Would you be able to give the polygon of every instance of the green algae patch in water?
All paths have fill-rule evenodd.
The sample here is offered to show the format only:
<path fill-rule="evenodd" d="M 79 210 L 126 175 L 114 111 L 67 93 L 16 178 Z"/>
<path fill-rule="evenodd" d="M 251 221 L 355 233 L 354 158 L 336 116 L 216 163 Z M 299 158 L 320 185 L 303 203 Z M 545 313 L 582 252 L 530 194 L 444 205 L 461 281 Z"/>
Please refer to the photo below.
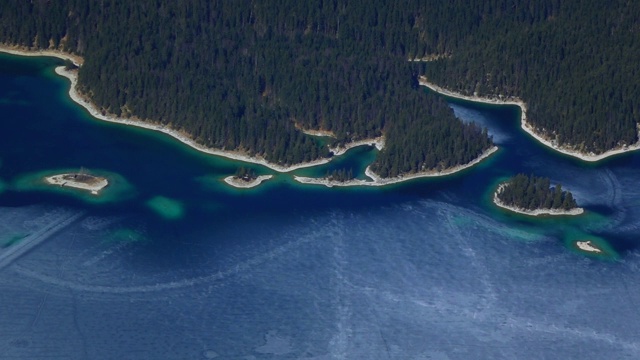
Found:
<path fill-rule="evenodd" d="M 183 217 L 184 213 L 184 207 L 181 202 L 162 196 L 155 196 L 146 202 L 146 205 L 157 214 L 165 219 L 171 220 L 175 220 Z"/>
<path fill-rule="evenodd" d="M 541 234 L 534 232 L 534 229 L 528 230 L 509 227 L 505 227 L 499 228 L 493 228 L 496 232 L 508 238 L 525 242 L 531 242 L 541 240 L 545 238 L 543 234 Z"/>
<path fill-rule="evenodd" d="M 89 170 L 91 175 L 107 179 L 108 185 L 104 188 L 100 190 L 98 194 L 92 194 L 91 191 L 67 186 L 61 186 L 47 183 L 45 178 L 56 175 L 71 173 L 77 173 L 79 169 L 59 169 L 57 170 L 47 170 L 23 175 L 18 177 L 14 182 L 14 189 L 18 191 L 44 191 L 73 196 L 88 203 L 106 203 L 122 201 L 131 198 L 135 192 L 133 186 L 123 177 L 119 174 L 102 170 Z"/>
<path fill-rule="evenodd" d="M 614 250 L 604 238 L 597 236 L 578 230 L 570 230 L 565 233 L 564 238 L 564 242 L 567 248 L 579 254 L 595 258 L 606 260 L 615 260 L 619 258 L 619 254 Z"/>
<path fill-rule="evenodd" d="M 543 240 L 545 237 L 537 227 L 521 225 L 522 226 L 517 227 L 489 222 L 489 223 L 478 221 L 470 220 L 470 217 L 466 216 L 455 216 L 452 220 L 453 224 L 461 228 L 468 228 L 473 229 L 477 227 L 483 228 L 487 231 L 492 232 L 500 236 L 517 241 L 528 242 Z"/>
<path fill-rule="evenodd" d="M 22 233 L 17 233 L 13 234 L 10 234 L 1 238 L 0 239 L 0 248 L 7 248 L 14 245 L 18 243 L 23 239 L 28 236 L 28 234 Z"/>
<path fill-rule="evenodd" d="M 143 232 L 135 229 L 127 228 L 119 228 L 109 233 L 106 238 L 104 242 L 111 243 L 141 243 L 146 242 L 149 240 Z"/>

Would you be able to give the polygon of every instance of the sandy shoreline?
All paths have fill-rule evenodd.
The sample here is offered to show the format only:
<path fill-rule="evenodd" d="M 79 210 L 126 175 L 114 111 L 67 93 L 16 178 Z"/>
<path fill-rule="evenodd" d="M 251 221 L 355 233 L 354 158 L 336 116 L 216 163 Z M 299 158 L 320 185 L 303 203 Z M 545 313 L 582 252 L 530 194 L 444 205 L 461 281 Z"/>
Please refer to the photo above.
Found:
<path fill-rule="evenodd" d="M 640 142 L 630 145 L 615 149 L 609 150 L 601 154 L 588 153 L 583 153 L 569 148 L 556 145 L 553 141 L 545 138 L 538 134 L 531 124 L 528 123 L 526 114 L 527 110 L 526 104 L 521 100 L 517 98 L 509 98 L 505 99 L 497 98 L 490 98 L 464 95 L 447 90 L 427 81 L 425 77 L 420 77 L 419 84 L 427 87 L 433 91 L 440 94 L 459 99 L 489 104 L 502 105 L 515 105 L 521 108 L 521 128 L 538 141 L 544 145 L 564 154 L 572 156 L 588 162 L 595 162 L 611 156 L 640 149 Z"/>
<path fill-rule="evenodd" d="M 325 130 L 314 130 L 304 129 L 296 126 L 296 128 L 306 135 L 308 135 L 316 137 L 325 137 L 336 138 L 335 134 L 333 132 Z"/>
<path fill-rule="evenodd" d="M 33 57 L 45 56 L 50 57 L 55 57 L 64 60 L 70 60 L 74 65 L 79 66 L 83 65 L 84 59 L 80 56 L 63 52 L 59 50 L 31 50 L 24 47 L 16 46 L 11 46 L 4 44 L 0 44 L 0 52 L 8 53 L 14 55 Z"/>
<path fill-rule="evenodd" d="M 493 201 L 496 205 L 507 210 L 518 213 L 531 216 L 549 215 L 554 216 L 571 216 L 580 215 L 584 213 L 584 209 L 579 207 L 570 210 L 558 209 L 542 209 L 530 210 L 522 208 L 514 207 L 504 204 L 498 197 L 498 195 L 503 189 L 505 185 L 504 183 L 499 185 L 498 189 L 494 192 Z"/>
<path fill-rule="evenodd" d="M 121 118 L 111 115 L 103 114 L 94 104 L 87 100 L 76 90 L 77 80 L 77 71 L 67 71 L 64 67 L 56 67 L 56 73 L 69 79 L 71 83 L 69 94 L 73 101 L 85 108 L 92 116 L 101 120 L 125 125 L 129 125 L 156 131 L 164 133 L 199 151 L 209 154 L 250 163 L 258 164 L 279 172 L 288 172 L 302 168 L 315 166 L 327 163 L 331 160 L 326 158 L 304 163 L 286 166 L 270 163 L 262 158 L 254 157 L 249 156 L 236 151 L 225 151 L 210 148 L 200 145 L 183 133 L 165 126 L 128 118 Z"/>
<path fill-rule="evenodd" d="M 371 139 L 366 139 L 360 140 L 345 144 L 344 146 L 340 146 L 328 149 L 333 153 L 334 156 L 338 156 L 344 154 L 349 150 L 356 147 L 363 146 L 375 146 L 378 150 L 382 150 L 384 147 L 385 141 L 383 136 Z"/>
<path fill-rule="evenodd" d="M 58 185 L 62 187 L 70 187 L 90 191 L 90 193 L 94 195 L 98 195 L 100 191 L 108 185 L 107 179 L 99 177 L 95 177 L 95 183 L 89 184 L 71 179 L 67 178 L 75 174 L 59 174 L 54 176 L 45 177 L 45 181 L 49 184 L 54 185 Z"/>
<path fill-rule="evenodd" d="M 239 188 L 252 188 L 257 186 L 261 184 L 261 183 L 270 179 L 274 176 L 272 175 L 261 175 L 249 182 L 239 179 L 234 176 L 229 176 L 224 178 L 224 182 L 234 187 Z"/>
<path fill-rule="evenodd" d="M 341 187 L 358 186 L 382 186 L 394 184 L 418 178 L 446 176 L 468 168 L 480 162 L 488 157 L 498 150 L 498 147 L 494 146 L 487 150 L 480 156 L 467 164 L 458 166 L 440 171 L 430 171 L 404 175 L 391 178 L 383 178 L 376 174 L 368 166 L 365 171 L 365 175 L 369 177 L 371 181 L 356 179 L 345 181 L 335 181 L 324 178 L 313 178 L 297 176 L 293 178 L 300 183 L 318 185 L 323 185 L 329 187 L 337 186 Z"/>

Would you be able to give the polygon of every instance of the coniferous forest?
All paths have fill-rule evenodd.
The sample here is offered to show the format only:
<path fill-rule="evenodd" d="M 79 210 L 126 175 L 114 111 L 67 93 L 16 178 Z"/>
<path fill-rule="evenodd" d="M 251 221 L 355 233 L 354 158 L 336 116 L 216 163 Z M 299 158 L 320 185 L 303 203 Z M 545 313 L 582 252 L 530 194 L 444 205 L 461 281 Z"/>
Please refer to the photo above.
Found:
<path fill-rule="evenodd" d="M 563 190 L 561 184 L 551 187 L 549 178 L 529 176 L 522 174 L 518 174 L 506 182 L 497 194 L 499 200 L 506 205 L 528 210 L 547 209 L 558 209 L 569 210 L 577 207 L 577 204 L 571 192 Z"/>
<path fill-rule="evenodd" d="M 299 129 L 316 129 L 334 132 L 339 143 L 385 135 L 386 145 L 372 166 L 382 176 L 450 167 L 471 161 L 492 145 L 484 129 L 458 121 L 442 98 L 421 91 L 416 78 L 421 75 L 444 87 L 468 94 L 518 96 L 528 103 L 528 120 L 541 131 L 583 151 L 598 152 L 637 141 L 636 124 L 640 115 L 640 76 L 636 63 L 640 52 L 640 3 L 627 1 L 603 2 L 473 0 L 388 2 L 381 0 L 363 2 L 329 1 L 195 1 L 179 2 L 142 0 L 131 2 L 108 0 L 8 0 L 0 4 L 0 42 L 34 48 L 54 48 L 84 56 L 85 62 L 79 71 L 79 84 L 83 93 L 108 112 L 158 122 L 186 132 L 203 145 L 216 148 L 242 150 L 283 166 L 329 156 L 329 151 Z M 415 58 L 430 58 L 430 62 L 408 62 Z"/>

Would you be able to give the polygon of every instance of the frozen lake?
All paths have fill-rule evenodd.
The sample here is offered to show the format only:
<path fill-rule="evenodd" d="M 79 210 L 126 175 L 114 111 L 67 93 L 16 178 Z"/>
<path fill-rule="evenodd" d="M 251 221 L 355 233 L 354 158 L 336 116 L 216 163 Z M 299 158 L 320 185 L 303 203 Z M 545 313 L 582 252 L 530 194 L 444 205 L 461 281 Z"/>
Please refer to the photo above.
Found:
<path fill-rule="evenodd" d="M 420 180 L 382 189 L 331 189 L 298 184 L 282 173 L 254 190 L 229 189 L 220 179 L 234 173 L 238 163 L 201 155 L 162 135 L 94 121 L 65 97 L 66 82 L 52 75 L 53 60 L 0 56 L 0 107 L 3 130 L 0 134 L 0 354 L 0 359 L 366 359 L 636 359 L 640 357 L 640 254 L 636 242 L 640 219 L 640 154 L 629 154 L 591 166 L 543 148 L 518 129 L 516 109 L 451 104 L 460 118 L 487 126 L 501 150 L 485 163 L 449 178 Z M 588 214 L 577 218 L 529 219 L 494 208 L 489 197 L 500 179 L 521 172 L 547 176 L 571 190 Z M 109 171 L 121 179 L 105 200 L 32 185 L 41 172 L 79 167 Z M 591 257 L 575 250 L 575 238 L 598 236 L 612 248 L 611 257 Z M 331 165 L 359 168 L 376 154 L 373 149 L 358 149 Z M 11 253 L 22 244 L 25 253 Z M 323 173 L 327 169 L 301 171 Z"/>

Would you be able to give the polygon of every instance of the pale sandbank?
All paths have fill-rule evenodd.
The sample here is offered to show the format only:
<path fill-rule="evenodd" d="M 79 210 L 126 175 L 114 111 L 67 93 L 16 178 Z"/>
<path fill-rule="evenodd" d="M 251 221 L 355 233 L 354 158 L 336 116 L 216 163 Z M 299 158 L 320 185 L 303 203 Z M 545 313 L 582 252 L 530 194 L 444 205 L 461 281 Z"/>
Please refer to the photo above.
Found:
<path fill-rule="evenodd" d="M 584 251 L 591 252 L 600 253 L 603 251 L 602 250 L 596 247 L 591 244 L 591 241 L 577 241 L 576 244 L 578 248 Z"/>
<path fill-rule="evenodd" d="M 475 96 L 468 96 L 445 89 L 435 84 L 431 83 L 424 77 L 419 77 L 419 84 L 428 88 L 437 93 L 454 98 L 476 102 L 499 105 L 517 105 L 521 110 L 521 128 L 539 142 L 557 151 L 580 159 L 584 161 L 593 162 L 601 160 L 611 156 L 640 149 L 640 141 L 632 145 L 621 144 L 618 148 L 612 149 L 600 154 L 580 152 L 566 145 L 558 145 L 556 140 L 547 138 L 543 135 L 539 134 L 537 129 L 527 122 L 527 108 L 525 103 L 520 99 L 516 97 L 504 97 L 501 95 L 492 98 Z M 640 126 L 637 130 L 640 138 Z"/>
<path fill-rule="evenodd" d="M 237 188 L 252 188 L 257 186 L 261 184 L 261 183 L 270 179 L 274 176 L 272 175 L 262 175 L 248 181 L 234 176 L 229 176 L 223 179 L 226 183 Z"/>
<path fill-rule="evenodd" d="M 432 62 L 441 59 L 445 58 L 449 58 L 452 56 L 449 54 L 429 54 L 431 55 L 426 55 L 421 58 L 415 57 L 417 58 L 409 58 L 408 61 L 411 62 Z"/>
<path fill-rule="evenodd" d="M 571 216 L 580 215 L 584 213 L 584 209 L 579 207 L 567 210 L 561 209 L 539 209 L 531 210 L 512 206 L 504 204 L 498 197 L 498 194 L 503 190 L 506 185 L 505 183 L 499 185 L 498 189 L 494 192 L 493 201 L 496 205 L 507 210 L 518 213 L 531 216 L 551 215 L 552 216 Z"/>
<path fill-rule="evenodd" d="M 296 128 L 305 134 L 316 137 L 325 137 L 336 138 L 336 136 L 333 132 L 326 130 L 318 130 L 304 129 L 296 126 Z"/>
<path fill-rule="evenodd" d="M 439 171 L 433 170 L 409 174 L 402 175 L 390 178 L 383 178 L 376 174 L 368 166 L 365 171 L 365 175 L 371 179 L 371 181 L 357 179 L 353 179 L 345 181 L 336 181 L 325 178 L 312 178 L 308 177 L 294 176 L 295 181 L 306 184 L 323 185 L 329 187 L 338 186 L 342 187 L 355 186 L 383 186 L 393 184 L 418 178 L 446 176 L 466 169 L 482 161 L 498 150 L 498 147 L 494 146 L 484 152 L 477 158 L 466 164 L 457 166 Z"/>
<path fill-rule="evenodd" d="M 92 195 L 98 195 L 101 190 L 108 186 L 108 181 L 106 178 L 80 173 L 68 173 L 66 174 L 61 174 L 45 177 L 45 181 L 49 184 L 54 185 L 58 185 L 62 187 L 70 187 L 89 191 Z"/>
<path fill-rule="evenodd" d="M 344 144 L 345 145 L 334 147 L 329 149 L 333 154 L 334 156 L 338 156 L 344 154 L 349 150 L 356 147 L 363 146 L 375 146 L 378 150 L 382 150 L 385 144 L 385 140 L 383 136 L 381 136 L 376 138 L 359 140 Z"/>

